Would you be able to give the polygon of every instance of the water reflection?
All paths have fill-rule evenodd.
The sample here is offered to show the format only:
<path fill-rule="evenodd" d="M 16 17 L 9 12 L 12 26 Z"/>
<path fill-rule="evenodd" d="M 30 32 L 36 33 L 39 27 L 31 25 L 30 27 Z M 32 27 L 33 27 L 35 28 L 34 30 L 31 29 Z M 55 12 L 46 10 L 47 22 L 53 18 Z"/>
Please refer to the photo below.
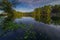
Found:
<path fill-rule="evenodd" d="M 60 27 L 60 26 L 57 22 L 57 24 L 53 22 L 54 23 L 48 24 L 46 24 L 42 22 L 36 21 L 34 18 L 30 17 L 24 17 L 20 18 L 16 18 L 15 21 L 17 23 L 26 23 L 24 24 L 29 23 L 38 23 L 47 25 L 55 27 Z"/>
<path fill-rule="evenodd" d="M 16 24 L 17 23 L 21 23 L 30 24 L 34 24 L 32 23 L 36 22 L 34 18 L 30 17 L 21 17 L 23 18 L 15 19 Z"/>
<path fill-rule="evenodd" d="M 29 24 L 33 24 L 35 32 L 37 32 L 37 37 L 35 38 L 39 39 L 42 38 L 43 40 L 46 36 L 48 38 L 45 40 L 60 40 L 60 29 L 59 24 L 56 28 L 56 25 L 52 24 L 43 24 L 45 23 L 35 21 L 35 19 L 30 17 L 24 17 L 20 19 L 17 19 L 15 20 L 17 24 L 18 23 L 22 22 L 23 23 L 28 25 Z M 19 22 L 19 21 L 20 21 L 20 22 Z"/>
<path fill-rule="evenodd" d="M 21 23 L 24 24 L 25 24 L 29 27 L 31 26 L 28 24 L 32 24 L 34 26 L 34 30 L 30 30 L 33 32 L 35 31 L 36 33 L 34 37 L 37 39 L 35 40 L 40 40 L 38 39 L 45 40 L 60 40 L 60 30 L 58 29 L 60 29 L 58 25 L 57 27 L 59 28 L 56 28 L 54 24 L 43 24 L 45 23 L 35 21 L 35 19 L 31 17 L 23 17 L 21 18 L 17 19 L 19 18 L 15 19 L 14 23 L 15 22 L 20 25 Z M 9 32 L 6 34 L 5 35 L 5 36 L 0 38 L 0 40 L 18 40 L 16 38 L 17 36 L 20 40 L 24 40 L 23 37 L 23 35 L 26 33 L 23 33 L 27 30 L 27 27 L 25 27 L 26 29 L 22 30 L 24 29 L 19 29 L 14 32 L 13 31 Z M 33 36 L 31 35 L 30 35 L 31 37 Z M 32 39 L 34 39 L 33 37 Z M 30 39 L 31 39 L 31 38 L 30 37 Z"/>
<path fill-rule="evenodd" d="M 24 21 L 22 22 L 26 21 L 30 21 L 28 22 L 33 21 L 35 21 L 35 19 L 31 17 L 23 17 L 21 18 L 17 19 L 19 18 L 15 19 L 15 22 L 20 21 Z"/>

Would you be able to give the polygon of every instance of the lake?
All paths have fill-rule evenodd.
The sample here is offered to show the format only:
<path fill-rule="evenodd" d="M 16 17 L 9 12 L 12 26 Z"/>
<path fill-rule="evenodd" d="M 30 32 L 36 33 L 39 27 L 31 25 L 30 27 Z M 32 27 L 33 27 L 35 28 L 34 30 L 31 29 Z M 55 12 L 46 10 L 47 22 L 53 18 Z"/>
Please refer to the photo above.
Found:
<path fill-rule="evenodd" d="M 16 23 L 20 25 L 21 24 L 25 24 L 27 26 L 25 27 L 26 29 L 20 29 L 20 28 L 14 32 L 12 31 L 8 32 L 2 37 L 0 37 L 0 40 L 17 40 L 16 37 L 18 36 L 20 40 L 25 40 L 23 39 L 24 33 L 27 29 L 28 26 L 29 29 L 30 25 L 33 25 L 34 26 L 33 30 L 30 31 L 35 32 L 36 32 L 35 39 L 31 38 L 27 39 L 30 40 L 60 40 L 60 25 L 49 24 L 45 24 L 41 22 L 35 21 L 35 19 L 31 17 L 24 17 L 20 18 L 17 18 L 13 21 Z M 33 36 L 31 35 L 30 35 L 31 37 Z M 1 30 L 0 29 L 0 31 L 1 31 Z"/>

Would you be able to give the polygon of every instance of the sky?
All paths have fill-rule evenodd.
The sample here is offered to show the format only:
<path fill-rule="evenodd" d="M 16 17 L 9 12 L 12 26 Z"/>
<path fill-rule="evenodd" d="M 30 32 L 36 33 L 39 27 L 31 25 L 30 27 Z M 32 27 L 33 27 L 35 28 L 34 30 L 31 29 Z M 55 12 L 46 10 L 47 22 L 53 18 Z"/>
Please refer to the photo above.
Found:
<path fill-rule="evenodd" d="M 19 0 L 17 1 L 21 4 L 17 5 L 16 6 L 15 10 L 23 12 L 30 12 L 34 10 L 36 8 L 41 7 L 45 5 L 51 5 L 60 4 L 60 0 Z"/>
<path fill-rule="evenodd" d="M 37 8 L 41 7 L 45 5 L 51 5 L 60 4 L 60 0 L 17 0 L 18 3 L 20 3 L 16 5 L 16 8 L 13 8 L 17 11 L 25 12 L 29 12 L 34 11 L 35 8 Z"/>

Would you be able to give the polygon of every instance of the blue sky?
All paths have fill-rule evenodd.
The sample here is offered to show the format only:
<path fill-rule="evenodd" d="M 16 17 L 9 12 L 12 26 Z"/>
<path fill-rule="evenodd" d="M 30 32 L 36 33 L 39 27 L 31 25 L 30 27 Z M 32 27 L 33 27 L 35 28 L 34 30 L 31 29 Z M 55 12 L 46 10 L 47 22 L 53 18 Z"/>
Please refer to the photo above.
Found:
<path fill-rule="evenodd" d="M 18 3 L 20 3 L 16 5 L 16 8 L 13 8 L 17 11 L 26 12 L 30 12 L 34 10 L 36 8 L 41 7 L 45 5 L 51 5 L 60 4 L 60 0 L 17 0 Z M 10 0 L 10 1 L 11 1 L 12 0 Z"/>
<path fill-rule="evenodd" d="M 17 5 L 16 6 L 15 10 L 24 12 L 28 12 L 32 11 L 36 8 L 41 7 L 45 5 L 51 5 L 60 4 L 60 0 L 19 0 L 17 1 L 21 4 Z"/>

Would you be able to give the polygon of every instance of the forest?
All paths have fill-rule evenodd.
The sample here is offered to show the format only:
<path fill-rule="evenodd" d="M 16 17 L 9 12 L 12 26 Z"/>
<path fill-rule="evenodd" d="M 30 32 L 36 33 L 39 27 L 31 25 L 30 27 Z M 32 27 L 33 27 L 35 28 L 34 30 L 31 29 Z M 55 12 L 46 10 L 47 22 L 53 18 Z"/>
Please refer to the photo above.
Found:
<path fill-rule="evenodd" d="M 58 30 L 50 26 L 49 24 L 55 23 L 54 24 L 57 24 L 60 25 L 60 5 L 46 5 L 42 7 L 39 7 L 39 8 L 35 8 L 34 11 L 31 12 L 19 12 L 13 9 L 13 7 L 16 8 L 16 5 L 19 4 L 16 0 L 10 1 L 9 0 L 0 0 L 0 10 L 3 11 L 3 13 L 6 13 L 6 14 L 0 14 L 0 38 L 1 40 L 57 40 L 57 38 L 60 38 L 59 36 L 57 37 L 58 34 L 54 34 L 54 33 L 60 33 Z M 33 19 L 34 21 L 33 22 L 32 21 L 30 21 L 30 19 L 28 20 L 28 19 L 24 19 L 24 20 L 20 21 L 21 19 L 19 19 L 19 18 L 21 18 L 21 17 L 32 17 L 32 18 L 35 18 Z M 14 21 L 15 19 L 18 18 L 17 22 Z M 5 17 L 6 15 L 7 17 Z M 42 22 L 41 24 L 40 22 Z M 3 16 L 4 16 L 4 19 Z M 35 21 L 35 20 L 37 20 Z M 46 25 L 46 24 L 48 24 Z M 35 19 L 35 20 L 34 19 Z M 19 20 L 19 21 L 18 21 Z M 18 23 L 17 23 L 18 22 Z M 48 25 L 49 25 L 49 26 Z M 56 31 L 56 32 L 55 32 Z M 51 34 L 50 33 L 51 33 Z M 53 36 L 52 36 L 53 35 Z M 57 38 L 56 37 L 57 37 Z M 56 38 L 56 39 L 55 39 Z"/>
<path fill-rule="evenodd" d="M 50 23 L 53 21 L 59 21 L 60 19 L 60 5 L 56 5 L 52 6 L 53 5 L 48 5 L 46 6 L 33 9 L 35 10 L 31 12 L 23 12 L 13 11 L 15 12 L 14 15 L 15 18 L 26 17 L 32 17 L 36 19 L 34 20 L 41 22 L 49 24 Z"/>

